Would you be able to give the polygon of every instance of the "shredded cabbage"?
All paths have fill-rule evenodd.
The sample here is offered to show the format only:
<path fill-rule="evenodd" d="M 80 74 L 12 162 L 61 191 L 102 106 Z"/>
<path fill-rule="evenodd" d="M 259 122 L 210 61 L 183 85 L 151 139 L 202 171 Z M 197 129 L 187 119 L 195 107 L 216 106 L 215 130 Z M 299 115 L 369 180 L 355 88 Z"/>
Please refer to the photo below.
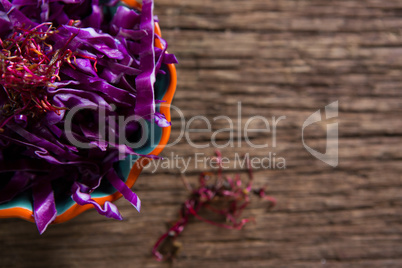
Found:
<path fill-rule="evenodd" d="M 126 145 L 117 143 L 98 133 L 100 122 L 98 111 L 103 108 L 107 118 L 105 128 L 117 138 L 121 135 L 117 117 L 137 116 L 153 121 L 162 128 L 170 125 L 164 115 L 155 111 L 154 82 L 162 64 L 177 63 L 175 56 L 166 53 L 167 43 L 154 33 L 153 0 L 143 0 L 142 11 L 129 8 L 115 1 L 77 0 L 52 1 L 46 0 L 0 0 L 0 186 L 0 203 L 8 202 L 22 192 L 32 189 L 34 216 L 39 232 L 43 233 L 57 215 L 54 192 L 52 182 L 61 181 L 74 201 L 80 205 L 92 204 L 101 215 L 121 220 L 121 215 L 116 206 L 109 202 L 100 207 L 91 197 L 91 192 L 99 186 L 102 179 L 107 179 L 139 212 L 140 200 L 124 183 L 112 165 L 124 155 L 138 154 Z M 128 137 L 138 135 L 141 127 L 135 122 L 127 125 L 124 135 Z M 64 129 L 68 111 L 81 108 L 75 115 L 71 123 L 71 129 Z M 73 145 L 69 142 L 68 135 L 85 144 L 89 144 L 88 149 Z M 154 47 L 155 37 L 162 41 L 163 49 Z"/>

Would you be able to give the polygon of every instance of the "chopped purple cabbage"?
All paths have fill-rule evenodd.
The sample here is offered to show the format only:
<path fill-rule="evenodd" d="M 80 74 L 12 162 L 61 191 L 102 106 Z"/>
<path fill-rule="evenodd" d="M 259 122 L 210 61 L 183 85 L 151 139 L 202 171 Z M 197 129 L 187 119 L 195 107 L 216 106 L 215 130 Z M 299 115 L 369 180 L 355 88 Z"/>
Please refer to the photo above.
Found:
<path fill-rule="evenodd" d="M 154 33 L 153 0 L 143 0 L 142 11 L 136 10 L 120 5 L 118 1 L 78 0 L 51 1 L 47 0 L 0 0 L 0 179 L 8 177 L 0 191 L 0 204 L 9 201 L 22 192 L 32 189 L 34 218 L 40 233 L 44 232 L 57 215 L 52 182 L 62 181 L 74 201 L 80 205 L 92 204 L 100 214 L 111 218 L 122 219 L 116 206 L 109 202 L 100 207 L 91 197 L 91 192 L 99 186 L 102 179 L 107 179 L 139 212 L 140 200 L 122 181 L 113 166 L 116 161 L 131 154 L 137 154 L 134 149 L 111 140 L 107 135 L 113 134 L 115 138 L 121 135 L 118 122 L 119 115 L 125 118 L 136 116 L 151 120 L 162 128 L 170 125 L 165 116 L 155 111 L 154 84 L 162 64 L 177 63 L 175 56 L 166 53 L 167 43 Z M 135 136 L 140 129 L 137 123 L 127 124 L 124 135 Z M 106 135 L 100 135 L 99 109 L 104 111 Z M 70 129 L 66 129 L 65 121 L 69 112 L 78 109 L 70 123 Z M 85 148 L 71 144 L 69 137 L 89 146 Z M 154 47 L 155 37 L 162 41 L 164 50 Z"/>

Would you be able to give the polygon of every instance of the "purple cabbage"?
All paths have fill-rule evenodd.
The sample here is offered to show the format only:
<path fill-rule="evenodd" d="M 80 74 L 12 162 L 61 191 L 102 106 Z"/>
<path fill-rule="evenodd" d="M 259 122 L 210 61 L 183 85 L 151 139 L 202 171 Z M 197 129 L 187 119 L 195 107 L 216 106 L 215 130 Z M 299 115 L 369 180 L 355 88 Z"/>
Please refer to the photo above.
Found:
<path fill-rule="evenodd" d="M 140 131 L 139 122 L 130 122 L 125 129 L 119 129 L 118 118 L 140 117 L 154 122 L 162 128 L 171 125 L 164 116 L 155 110 L 154 85 L 157 73 L 162 73 L 161 64 L 177 63 L 175 56 L 166 53 L 167 43 L 154 33 L 153 0 L 143 0 L 142 11 L 131 9 L 114 1 L 82 0 L 44 1 L 28 0 L 0 0 L 0 182 L 0 204 L 11 200 L 20 193 L 31 190 L 33 197 L 34 219 L 41 234 L 56 217 L 55 196 L 52 184 L 61 185 L 78 205 L 92 204 L 101 215 L 121 220 L 121 216 L 116 206 L 109 202 L 100 207 L 91 197 L 91 192 L 98 188 L 102 180 L 106 178 L 139 212 L 140 200 L 123 182 L 113 165 L 127 155 L 138 155 L 133 148 L 117 142 L 119 136 L 136 137 Z M 154 47 L 155 37 L 162 41 L 164 49 Z M 88 146 L 79 146 L 70 142 L 71 138 Z M 72 118 L 67 117 L 73 110 L 77 111 Z M 69 129 L 65 123 L 70 119 Z M 105 131 L 99 131 L 102 126 L 101 120 Z"/>

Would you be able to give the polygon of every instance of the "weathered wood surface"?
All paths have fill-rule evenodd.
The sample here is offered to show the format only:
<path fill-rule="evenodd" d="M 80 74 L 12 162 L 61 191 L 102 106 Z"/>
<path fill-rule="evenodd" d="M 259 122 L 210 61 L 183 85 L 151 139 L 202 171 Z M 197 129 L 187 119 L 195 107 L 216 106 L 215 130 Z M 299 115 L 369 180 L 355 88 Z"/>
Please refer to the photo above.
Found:
<path fill-rule="evenodd" d="M 255 200 L 244 215 L 256 217 L 256 224 L 249 224 L 242 231 L 227 230 L 193 220 L 178 240 L 184 245 L 174 267 L 363 267 L 402 267 L 402 16 L 402 1 L 393 0 L 307 1 L 283 0 L 214 1 L 210 0 L 156 0 L 156 9 L 165 38 L 170 42 L 169 50 L 178 56 L 178 90 L 173 104 L 181 109 L 187 120 L 196 115 L 203 115 L 211 120 L 218 115 L 226 115 L 237 121 L 237 102 L 242 101 L 242 125 L 253 115 L 260 115 L 268 118 L 286 116 L 277 126 L 277 147 L 272 148 L 270 133 L 253 133 L 252 140 L 256 145 L 268 141 L 270 148 L 253 150 L 245 143 L 240 147 L 222 149 L 224 155 L 234 159 L 236 153 L 264 157 L 271 151 L 286 159 L 286 170 L 256 170 L 256 185 L 269 185 L 269 193 L 278 200 L 277 206 L 269 212 L 265 203 Z M 91 210 L 66 223 L 50 227 L 43 236 L 39 236 L 33 224 L 16 219 L 1 219 L 0 224 L 0 267 L 169 267 L 166 263 L 157 263 L 150 254 L 151 246 L 165 230 L 165 222 L 176 219 L 179 206 L 187 194 L 179 178 L 177 169 L 163 169 L 154 174 L 145 172 L 134 188 L 141 198 L 143 206 L 140 215 L 124 199 L 116 202 L 126 220 L 119 222 L 106 219 Z M 304 149 L 301 139 L 302 124 L 310 114 L 335 100 L 339 100 L 339 167 L 333 168 L 314 158 Z M 196 152 L 212 156 L 214 148 L 194 149 L 183 138 L 177 145 L 165 150 L 163 154 L 168 157 L 172 153 L 185 157 L 193 157 Z M 325 148 L 325 125 L 315 125 L 305 132 L 307 144 L 314 148 Z M 197 143 L 209 142 L 212 133 L 191 133 L 190 138 Z M 186 175 L 193 184 L 201 168 L 192 161 Z M 172 141 L 180 135 L 180 117 L 174 113 Z M 213 123 L 212 130 L 230 126 L 223 119 Z M 228 133 L 218 135 L 220 145 L 227 141 Z M 206 127 L 198 121 L 191 126 Z M 229 175 L 235 169 L 227 169 Z"/>

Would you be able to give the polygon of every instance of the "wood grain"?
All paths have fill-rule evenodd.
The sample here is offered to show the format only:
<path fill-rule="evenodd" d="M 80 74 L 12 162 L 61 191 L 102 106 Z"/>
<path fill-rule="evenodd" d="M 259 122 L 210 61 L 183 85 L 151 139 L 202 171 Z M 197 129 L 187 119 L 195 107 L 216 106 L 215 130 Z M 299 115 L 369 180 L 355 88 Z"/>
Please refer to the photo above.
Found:
<path fill-rule="evenodd" d="M 222 229 L 193 220 L 178 240 L 184 245 L 173 267 L 217 267 L 221 268 L 278 267 L 402 267 L 402 16 L 402 2 L 398 0 L 349 0 L 335 1 L 313 0 L 306 1 L 284 0 L 215 1 L 209 0 L 156 0 L 155 12 L 159 17 L 164 38 L 169 42 L 169 51 L 176 54 L 180 62 L 178 66 L 178 87 L 174 102 L 187 120 L 201 114 L 213 122 L 212 131 L 231 126 L 224 120 L 212 121 L 216 116 L 225 115 L 237 122 L 237 105 L 240 100 L 242 107 L 240 122 L 243 126 L 251 116 L 258 115 L 268 118 L 286 116 L 277 126 L 277 145 L 273 148 L 271 133 L 250 133 L 254 144 L 270 144 L 266 149 L 253 149 L 243 141 L 242 146 L 223 148 L 222 153 L 234 162 L 236 155 L 249 152 L 251 156 L 263 157 L 272 152 L 286 160 L 286 169 L 257 169 L 255 175 L 255 185 L 268 185 L 269 193 L 279 201 L 274 210 L 267 210 L 266 204 L 256 199 L 243 215 L 256 217 L 256 224 L 250 224 L 240 231 Z M 165 222 L 176 219 L 179 206 L 188 195 L 178 176 L 179 168 L 145 171 L 133 188 L 141 198 L 143 206 L 140 215 L 124 199 L 116 202 L 125 219 L 121 222 L 106 219 L 91 210 L 66 223 L 50 227 L 43 236 L 39 236 L 33 224 L 16 219 L 1 219 L 0 224 L 0 267 L 169 267 L 167 263 L 158 263 L 151 256 L 152 245 L 165 230 Z M 333 101 L 339 101 L 339 167 L 333 168 L 316 159 L 305 150 L 301 141 L 302 125 L 309 115 Z M 176 145 L 166 149 L 163 154 L 168 158 L 172 153 L 188 159 L 198 153 L 212 155 L 215 148 L 195 149 L 183 137 Z M 326 142 L 325 124 L 317 124 L 306 130 L 306 142 L 309 146 L 323 150 Z M 191 161 L 186 175 L 194 185 L 199 171 L 209 169 Z M 210 143 L 212 133 L 190 133 L 191 140 L 197 144 Z M 171 142 L 180 136 L 180 115 L 173 112 Z M 218 136 L 218 144 L 226 143 L 230 133 L 223 133 Z M 201 121 L 194 121 L 191 128 L 205 128 Z M 232 166 L 224 171 L 231 174 L 240 170 Z M 255 121 L 252 127 L 263 128 L 262 121 Z"/>

